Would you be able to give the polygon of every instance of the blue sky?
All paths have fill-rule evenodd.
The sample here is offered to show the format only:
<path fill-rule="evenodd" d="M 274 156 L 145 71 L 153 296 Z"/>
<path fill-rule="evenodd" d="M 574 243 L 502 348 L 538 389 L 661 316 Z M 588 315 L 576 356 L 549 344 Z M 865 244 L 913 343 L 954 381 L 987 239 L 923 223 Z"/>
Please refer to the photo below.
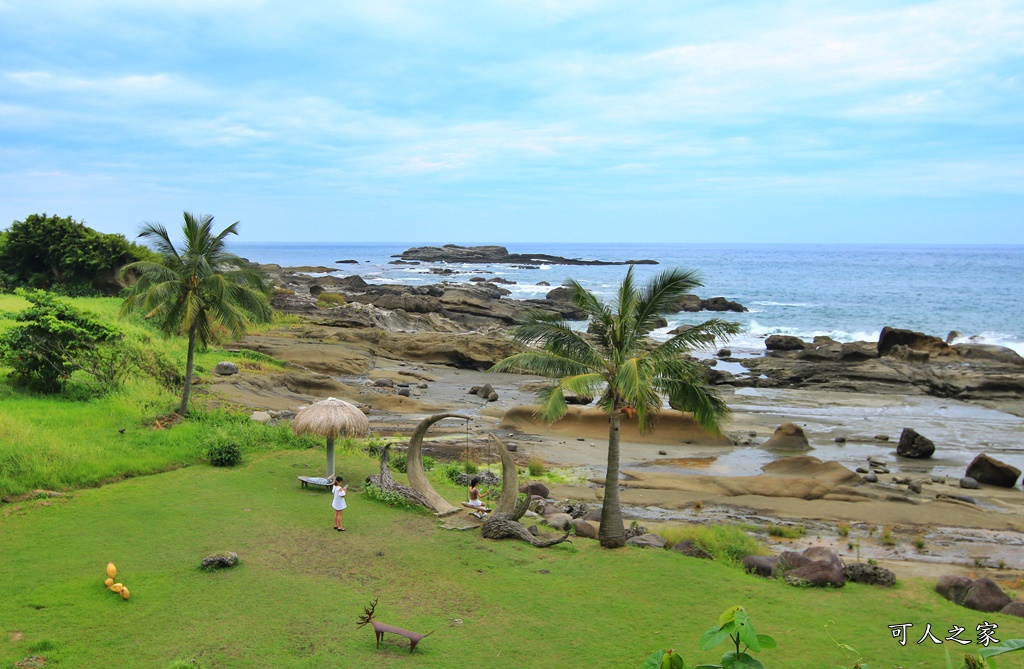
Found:
<path fill-rule="evenodd" d="M 948 2 L 604 2 L 600 0 L 296 2 L 227 0 L 0 0 L 0 226 L 36 212 L 73 216 L 102 231 L 134 235 L 143 220 L 177 227 L 183 210 L 214 214 L 223 225 L 238 220 L 243 241 L 547 241 L 1024 243 L 1024 2 L 960 0 Z"/>

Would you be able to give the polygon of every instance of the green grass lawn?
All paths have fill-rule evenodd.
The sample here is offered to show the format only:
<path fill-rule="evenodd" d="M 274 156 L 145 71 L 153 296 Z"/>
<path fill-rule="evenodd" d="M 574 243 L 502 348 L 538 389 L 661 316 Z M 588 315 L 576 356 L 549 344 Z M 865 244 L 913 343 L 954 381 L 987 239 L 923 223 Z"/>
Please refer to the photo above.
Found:
<path fill-rule="evenodd" d="M 890 591 L 855 585 L 836 591 L 798 589 L 746 575 L 727 565 L 688 558 L 663 550 L 603 550 L 587 539 L 540 550 L 521 542 L 484 541 L 477 532 L 446 531 L 429 515 L 385 506 L 358 492 L 350 494 L 345 533 L 334 532 L 328 492 L 300 489 L 295 475 L 320 473 L 323 449 L 261 453 L 233 470 L 200 465 L 76 492 L 70 498 L 4 505 L 0 522 L 0 632 L 0 667 L 39 653 L 60 667 L 166 667 L 177 659 L 193 659 L 202 667 L 638 667 L 652 650 L 669 646 L 683 652 L 690 667 L 697 661 L 717 661 L 725 646 L 709 652 L 697 651 L 697 640 L 727 606 L 744 603 L 759 631 L 775 636 L 780 648 L 759 655 L 765 666 L 795 669 L 839 666 L 843 657 L 826 636 L 822 625 L 834 619 L 834 633 L 861 652 L 873 667 L 943 667 L 949 644 L 899 646 L 886 625 L 913 622 L 912 634 L 928 623 L 943 631 L 956 624 L 972 631 L 983 619 L 1000 624 L 998 638 L 1024 638 L 1024 620 L 955 607 L 931 592 L 929 582 L 907 581 Z M 376 651 L 372 629 L 355 629 L 358 613 L 376 597 L 378 620 L 422 632 L 435 631 L 410 657 L 405 641 L 390 635 Z M 356 488 L 378 464 L 362 454 L 339 453 L 338 468 Z M 203 556 L 223 549 L 238 552 L 242 563 L 231 571 L 206 573 L 197 568 Z M 103 587 L 107 561 L 114 561 L 133 596 L 127 603 Z M 438 485 L 454 501 L 465 491 Z M 1020 660 L 1004 658 L 999 667 L 1020 667 Z"/>

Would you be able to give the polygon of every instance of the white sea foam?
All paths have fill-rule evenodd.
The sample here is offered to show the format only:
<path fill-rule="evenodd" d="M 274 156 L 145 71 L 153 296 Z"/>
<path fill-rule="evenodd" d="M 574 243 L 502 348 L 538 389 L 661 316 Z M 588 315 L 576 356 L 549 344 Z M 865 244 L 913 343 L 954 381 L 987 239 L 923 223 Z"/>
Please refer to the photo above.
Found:
<path fill-rule="evenodd" d="M 755 301 L 751 304 L 762 306 L 771 306 L 794 307 L 812 308 L 818 305 L 812 303 L 794 302 L 791 303 L 772 301 Z"/>
<path fill-rule="evenodd" d="M 1017 340 L 1012 336 L 1004 333 L 988 332 L 983 332 L 977 335 L 967 336 L 962 336 L 955 339 L 951 344 L 981 344 L 1002 346 L 1013 350 L 1020 355 L 1024 357 L 1024 342 Z"/>

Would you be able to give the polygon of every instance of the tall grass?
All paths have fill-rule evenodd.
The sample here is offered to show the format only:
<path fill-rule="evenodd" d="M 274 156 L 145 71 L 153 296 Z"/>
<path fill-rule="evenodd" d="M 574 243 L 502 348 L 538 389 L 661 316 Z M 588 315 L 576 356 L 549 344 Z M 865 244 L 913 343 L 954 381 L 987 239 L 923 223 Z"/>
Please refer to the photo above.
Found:
<path fill-rule="evenodd" d="M 658 533 L 666 539 L 669 547 L 685 540 L 690 540 L 718 560 L 736 564 L 746 555 L 766 554 L 769 552 L 763 544 L 747 534 L 741 527 L 733 525 L 683 525 L 658 529 Z"/>

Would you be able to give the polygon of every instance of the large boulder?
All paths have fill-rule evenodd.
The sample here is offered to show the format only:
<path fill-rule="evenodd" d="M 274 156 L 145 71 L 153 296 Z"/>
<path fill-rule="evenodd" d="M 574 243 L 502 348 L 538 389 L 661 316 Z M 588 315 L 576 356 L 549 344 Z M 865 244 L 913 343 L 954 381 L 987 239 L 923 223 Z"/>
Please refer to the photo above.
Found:
<path fill-rule="evenodd" d="M 675 543 L 671 550 L 686 556 L 702 559 L 712 560 L 713 556 L 702 549 L 693 540 L 685 540 Z"/>
<path fill-rule="evenodd" d="M 842 559 L 833 549 L 822 546 L 812 546 L 802 550 L 802 555 L 810 560 L 827 562 L 833 568 L 841 572 L 846 566 Z"/>
<path fill-rule="evenodd" d="M 892 328 L 887 326 L 881 330 L 878 342 L 878 355 L 883 356 L 888 355 L 894 346 L 902 345 L 914 350 L 930 353 L 931 357 L 956 355 L 956 351 L 940 338 L 905 329 Z"/>
<path fill-rule="evenodd" d="M 768 578 L 773 576 L 777 567 L 779 560 L 777 556 L 749 555 L 743 557 L 741 561 L 746 572 Z"/>
<path fill-rule="evenodd" d="M 786 351 L 801 350 L 806 347 L 806 343 L 801 339 L 797 337 L 788 335 L 779 335 L 775 334 L 766 338 L 765 343 L 766 349 L 772 351 Z"/>
<path fill-rule="evenodd" d="M 993 458 L 985 454 L 980 454 L 967 466 L 966 476 L 975 479 L 978 483 L 1010 488 L 1014 487 L 1021 474 L 1021 470 Z"/>
<path fill-rule="evenodd" d="M 702 300 L 702 304 L 703 310 L 709 311 L 722 312 L 728 311 L 740 313 L 749 311 L 744 306 L 736 302 L 723 297 L 713 297 Z"/>
<path fill-rule="evenodd" d="M 1024 617 L 1024 602 L 1018 601 L 1012 601 L 1000 610 L 1000 613 L 1007 615 L 1011 615 L 1019 617 Z"/>
<path fill-rule="evenodd" d="M 1010 348 L 996 345 L 991 345 L 966 343 L 954 345 L 953 348 L 959 353 L 960 357 L 969 360 L 980 360 L 998 362 L 1018 366 L 1024 366 L 1024 357 L 1021 357 L 1017 352 Z"/>
<path fill-rule="evenodd" d="M 598 539 L 599 525 L 592 521 L 588 521 L 581 518 L 575 518 L 571 520 L 570 524 L 576 535 L 582 537 L 592 539 Z"/>
<path fill-rule="evenodd" d="M 939 577 L 934 588 L 936 592 L 948 600 L 953 602 L 958 605 L 962 604 L 974 580 L 964 576 L 952 574 L 948 574 Z"/>
<path fill-rule="evenodd" d="M 564 513 L 554 513 L 556 514 L 546 515 L 543 522 L 554 528 L 565 531 L 571 527 L 572 517 Z"/>
<path fill-rule="evenodd" d="M 778 560 L 773 571 L 773 576 L 779 577 L 792 570 L 806 565 L 814 561 L 798 552 L 790 551 L 784 551 L 778 556 Z"/>
<path fill-rule="evenodd" d="M 761 445 L 762 448 L 785 450 L 808 450 L 812 449 L 802 429 L 796 424 L 787 422 L 778 427 L 770 438 Z"/>
<path fill-rule="evenodd" d="M 973 581 L 962 603 L 964 607 L 983 612 L 998 612 L 1008 605 L 1012 601 L 995 582 L 988 578 L 983 578 Z"/>
<path fill-rule="evenodd" d="M 901 434 L 897 448 L 897 455 L 902 457 L 918 459 L 925 459 L 929 458 L 934 454 L 935 446 L 931 440 L 919 434 L 914 430 L 910 428 L 904 428 Z"/>
<path fill-rule="evenodd" d="M 846 581 L 841 570 L 837 569 L 827 561 L 819 560 L 786 572 L 784 579 L 787 584 L 805 587 L 811 586 L 816 587 L 843 587 Z"/>
<path fill-rule="evenodd" d="M 877 565 L 862 563 L 854 563 L 846 566 L 843 570 L 843 574 L 847 581 L 852 582 L 870 585 L 877 585 L 887 587 L 893 586 L 896 581 L 896 576 L 892 571 Z"/>
<path fill-rule="evenodd" d="M 649 533 L 638 536 L 629 538 L 625 543 L 629 546 L 634 546 L 646 548 L 665 548 L 667 544 L 666 539 L 660 535 Z"/>
<path fill-rule="evenodd" d="M 548 498 L 550 494 L 549 488 L 544 484 L 537 481 L 529 481 L 519 486 L 518 491 L 522 493 L 528 493 L 539 497 Z"/>

